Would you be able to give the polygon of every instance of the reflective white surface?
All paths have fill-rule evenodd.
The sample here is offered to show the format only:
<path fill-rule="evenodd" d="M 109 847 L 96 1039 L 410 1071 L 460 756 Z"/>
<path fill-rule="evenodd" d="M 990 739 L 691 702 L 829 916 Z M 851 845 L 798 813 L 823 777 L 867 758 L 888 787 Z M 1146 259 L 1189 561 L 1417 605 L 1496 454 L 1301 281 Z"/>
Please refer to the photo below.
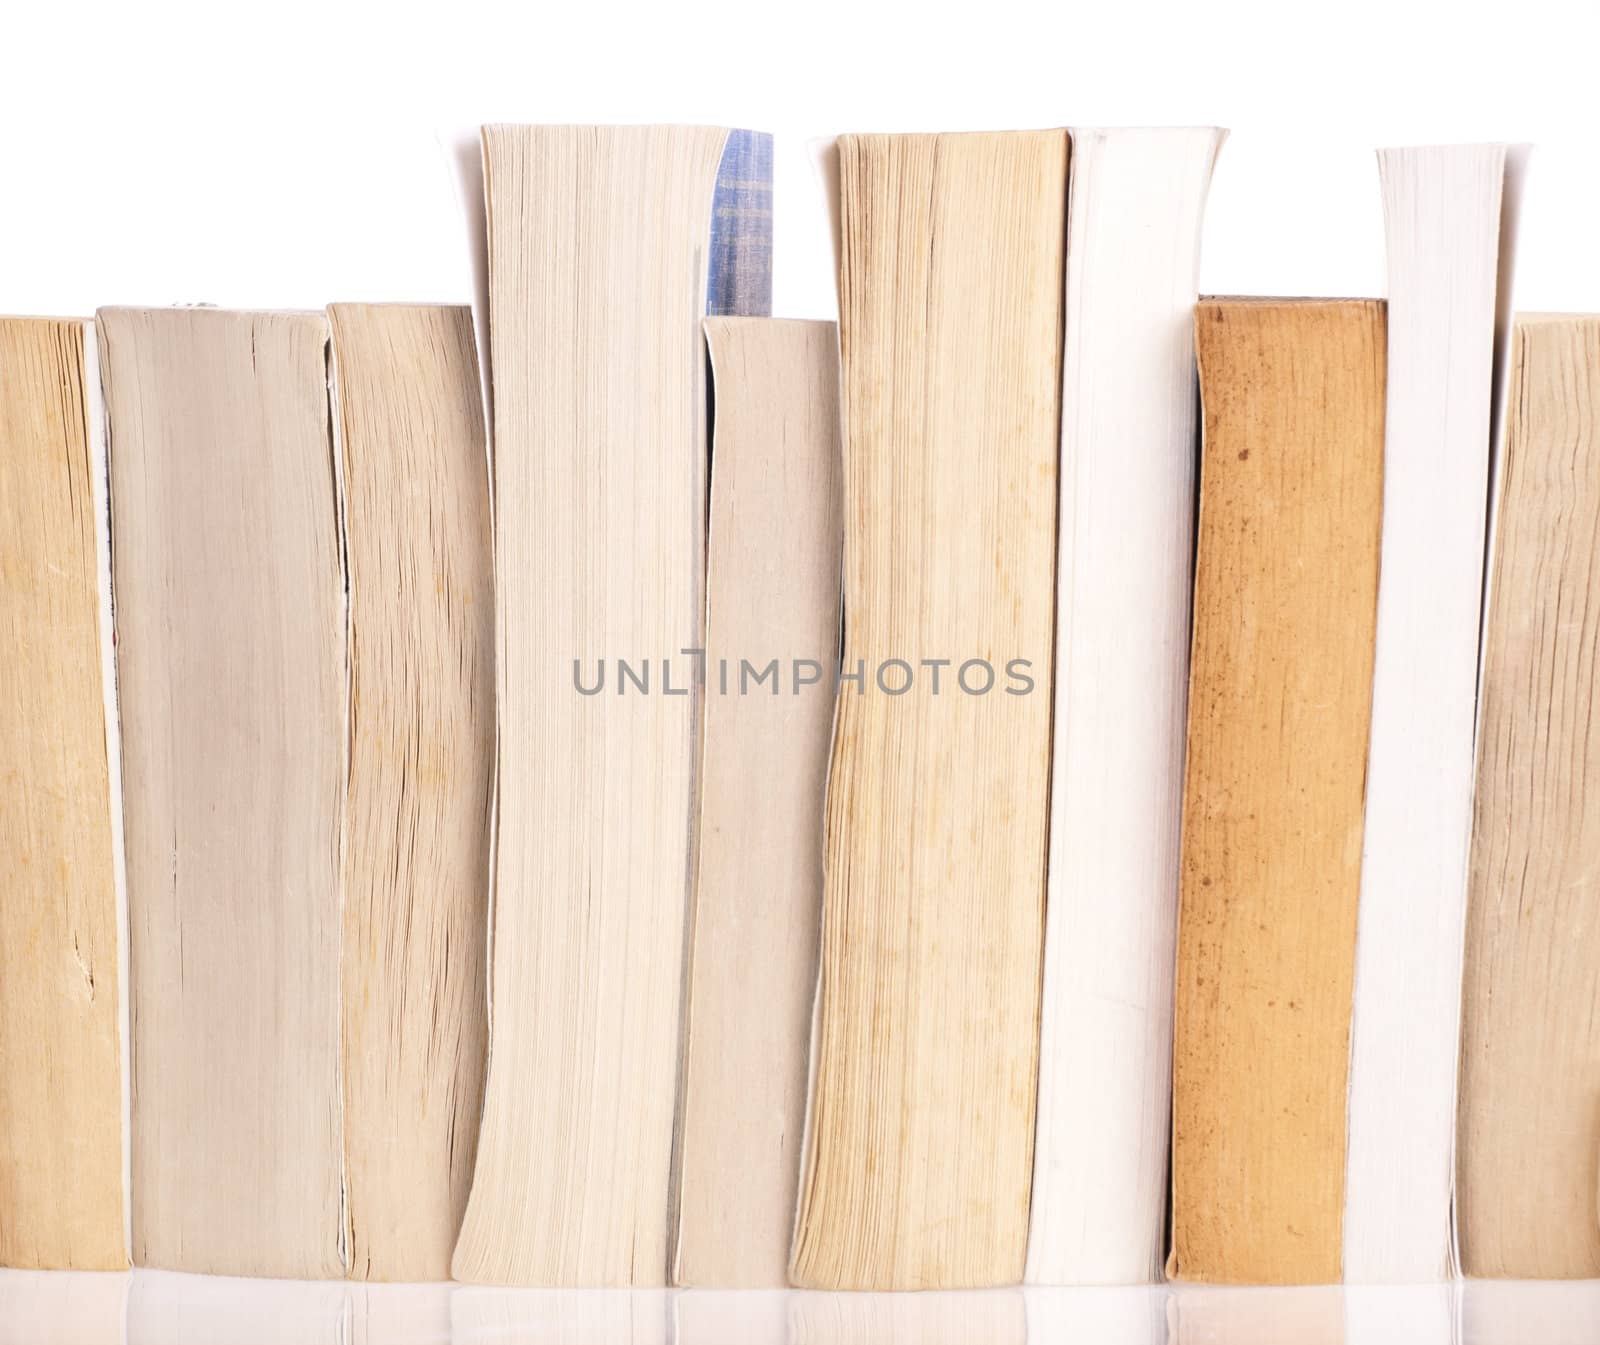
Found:
<path fill-rule="evenodd" d="M 109 1275 L 0 1271 L 0 1345 L 465 1345 L 556 1345 L 614 1341 L 624 1345 L 1007 1345 L 1434 1345 L 1600 1345 L 1600 1281 L 1543 1284 L 1474 1282 L 1452 1286 L 1245 1289 L 1175 1286 L 1092 1289 L 1015 1289 L 962 1293 L 844 1295 L 806 1292 L 500 1290 L 456 1285 L 363 1285 L 227 1279 L 148 1271 Z"/>

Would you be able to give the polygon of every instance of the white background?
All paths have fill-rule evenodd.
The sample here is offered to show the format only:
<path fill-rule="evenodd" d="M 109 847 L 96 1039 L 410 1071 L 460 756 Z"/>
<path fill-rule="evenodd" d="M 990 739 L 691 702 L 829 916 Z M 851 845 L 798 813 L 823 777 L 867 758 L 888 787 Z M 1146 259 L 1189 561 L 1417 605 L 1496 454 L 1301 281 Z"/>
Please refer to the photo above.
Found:
<path fill-rule="evenodd" d="M 661 0 L 652 6 L 380 0 L 321 4 L 285 0 L 80 4 L 0 0 L 0 312 L 86 314 L 99 304 L 181 302 L 316 307 L 335 300 L 467 300 L 467 246 L 436 135 L 485 121 L 701 121 L 770 130 L 778 136 L 775 310 L 780 316 L 832 315 L 826 232 L 805 142 L 837 131 L 1204 123 L 1232 128 L 1214 182 L 1204 241 L 1201 288 L 1208 293 L 1383 294 L 1384 278 L 1375 146 L 1489 139 L 1534 141 L 1518 293 L 1521 309 L 1600 309 L 1600 5 L 1547 0 L 1489 5 L 1398 0 L 1208 0 L 1142 5 L 1121 0 L 891 4 L 830 0 L 786 6 L 761 0 Z"/>

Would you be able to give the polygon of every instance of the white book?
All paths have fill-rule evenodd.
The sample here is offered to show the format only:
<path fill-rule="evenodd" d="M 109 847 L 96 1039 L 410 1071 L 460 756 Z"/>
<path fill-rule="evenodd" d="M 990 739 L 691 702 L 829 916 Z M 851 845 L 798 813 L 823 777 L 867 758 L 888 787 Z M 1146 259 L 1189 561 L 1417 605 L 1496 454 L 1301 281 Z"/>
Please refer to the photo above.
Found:
<path fill-rule="evenodd" d="M 701 698 L 693 659 L 703 648 L 708 406 L 703 316 L 765 306 L 764 271 L 749 263 L 768 218 L 757 197 L 762 171 L 740 158 L 760 137 L 708 127 L 491 127 L 483 129 L 489 253 L 498 750 L 490 957 L 490 1053 L 475 1174 L 452 1264 L 457 1280 L 548 1287 L 659 1287 L 666 1278 L 686 921 L 692 868 Z"/>
<path fill-rule="evenodd" d="M 1196 412 L 1193 330 L 1201 220 L 1213 165 L 1225 133 L 1213 128 L 1073 131 L 1066 267 L 1057 618 L 1057 669 L 1039 1090 L 1027 1281 L 1042 1284 L 1128 1283 L 1160 1279 L 1164 1253 L 1171 1087 L 1172 1007 L 1192 570 Z"/>
<path fill-rule="evenodd" d="M 1388 337 L 1383 519 L 1350 1060 L 1344 1238 L 1344 1277 L 1352 1282 L 1437 1280 L 1453 1272 L 1451 1212 L 1462 960 L 1474 770 L 1474 746 L 1497 346 L 1506 305 L 1498 302 L 1515 205 L 1503 144 L 1379 150 L 1388 255 Z"/>

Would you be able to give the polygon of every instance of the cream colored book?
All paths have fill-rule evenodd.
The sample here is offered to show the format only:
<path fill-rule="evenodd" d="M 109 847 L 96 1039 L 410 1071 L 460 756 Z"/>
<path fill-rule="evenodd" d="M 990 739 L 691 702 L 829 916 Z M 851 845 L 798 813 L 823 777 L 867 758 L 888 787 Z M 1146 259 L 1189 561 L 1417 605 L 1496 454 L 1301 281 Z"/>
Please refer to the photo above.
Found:
<path fill-rule="evenodd" d="M 1515 218 L 1504 145 L 1467 145 L 1379 151 L 1389 273 L 1383 524 L 1351 1042 L 1344 1271 L 1347 1280 L 1411 1283 L 1452 1275 L 1451 1203 L 1456 1082 L 1461 1002 L 1460 951 L 1465 917 L 1485 541 L 1501 279 L 1510 262 L 1504 238 Z"/>
<path fill-rule="evenodd" d="M 481 1105 L 487 1041 L 486 945 L 490 824 L 495 738 L 493 582 L 486 453 L 470 310 L 464 307 L 340 304 L 328 309 L 348 547 L 350 658 L 350 757 L 343 845 L 342 1047 L 345 1186 L 349 1273 L 353 1278 L 404 1281 L 446 1279 L 471 1180 Z"/>
<path fill-rule="evenodd" d="M 841 538 L 837 329 L 832 323 L 714 317 L 705 323 L 714 373 L 715 405 L 707 588 L 706 677 L 698 852 L 686 1009 L 674 1280 L 683 1285 L 716 1288 L 772 1288 L 785 1286 L 803 1132 L 822 887 L 822 816 L 838 663 Z"/>
<path fill-rule="evenodd" d="M 795 1284 L 828 1289 L 951 1288 L 1016 1283 L 1024 1273 L 1033 1154 L 1049 771 L 1067 135 L 1052 133 L 845 136 L 838 142 L 844 495 L 844 650 L 827 795 L 823 918 L 808 1127 L 791 1269 Z"/>
<path fill-rule="evenodd" d="M 133 1257 L 140 1266 L 305 1279 L 342 1275 L 340 1028 L 341 824 L 346 764 L 346 637 L 338 472 L 329 428 L 325 322 L 320 314 L 108 308 L 99 314 L 110 443 L 112 524 L 131 945 Z"/>
<path fill-rule="evenodd" d="M 1470 1276 L 1519 1279 L 1600 1279 L 1600 843 L 1600 821 L 1589 793 L 1591 765 L 1600 773 L 1600 742 L 1590 730 L 1600 703 L 1595 656 L 1600 564 L 1600 316 L 1537 315 L 1517 319 L 1487 618 L 1465 962 L 1456 1198 L 1462 1269 Z"/>
<path fill-rule="evenodd" d="M 1074 130 L 1067 230 L 1053 756 L 1038 1112 L 1027 1279 L 1038 1284 L 1130 1283 L 1160 1279 L 1165 1252 L 1170 1114 L 1172 999 L 1193 544 L 1196 415 L 1193 320 L 1202 218 L 1213 164 L 1225 133 L 1213 128 Z"/>
<path fill-rule="evenodd" d="M 0 648 L 0 929 L 0 1267 L 107 1270 L 127 1265 L 124 1200 L 122 986 L 109 754 L 111 733 L 104 677 L 100 558 L 105 548 L 104 448 L 95 411 L 100 397 L 92 337 L 76 319 L 0 318 Z"/>
<path fill-rule="evenodd" d="M 765 293 L 743 295 L 744 253 L 728 263 L 712 218 L 725 169 L 747 185 L 737 150 L 751 138 L 716 128 L 485 127 L 497 602 L 499 759 L 491 985 L 491 1054 L 474 1182 L 452 1266 L 457 1279 L 545 1286 L 658 1286 L 666 1282 L 685 938 L 692 868 L 700 710 L 695 653 L 703 648 L 708 436 L 704 319 L 711 296 L 719 309 L 764 305 Z M 730 203 L 718 227 L 759 228 L 770 217 Z"/>

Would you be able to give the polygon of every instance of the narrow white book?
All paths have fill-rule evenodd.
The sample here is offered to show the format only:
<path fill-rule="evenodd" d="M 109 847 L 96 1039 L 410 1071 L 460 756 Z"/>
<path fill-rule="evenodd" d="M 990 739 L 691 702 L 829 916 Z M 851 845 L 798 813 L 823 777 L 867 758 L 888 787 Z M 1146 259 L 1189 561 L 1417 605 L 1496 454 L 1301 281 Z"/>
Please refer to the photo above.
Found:
<path fill-rule="evenodd" d="M 1508 231 L 1514 226 L 1518 153 L 1501 144 L 1379 150 L 1388 258 L 1388 331 L 1383 513 L 1373 692 L 1354 986 L 1344 1227 L 1344 1276 L 1352 1282 L 1413 1282 L 1447 1278 L 1455 1264 L 1451 1228 L 1455 1108 L 1488 496 L 1495 415 L 1495 353 L 1505 339 L 1502 287 L 1509 283 Z"/>
<path fill-rule="evenodd" d="M 1193 322 L 1202 216 L 1214 161 L 1226 132 L 1214 128 L 1074 130 L 1066 264 L 1057 605 L 1057 668 L 1039 1089 L 1027 1280 L 1039 1284 L 1129 1283 L 1160 1279 L 1164 1254 L 1170 1113 L 1173 984 L 1192 572 L 1196 411 Z"/>

